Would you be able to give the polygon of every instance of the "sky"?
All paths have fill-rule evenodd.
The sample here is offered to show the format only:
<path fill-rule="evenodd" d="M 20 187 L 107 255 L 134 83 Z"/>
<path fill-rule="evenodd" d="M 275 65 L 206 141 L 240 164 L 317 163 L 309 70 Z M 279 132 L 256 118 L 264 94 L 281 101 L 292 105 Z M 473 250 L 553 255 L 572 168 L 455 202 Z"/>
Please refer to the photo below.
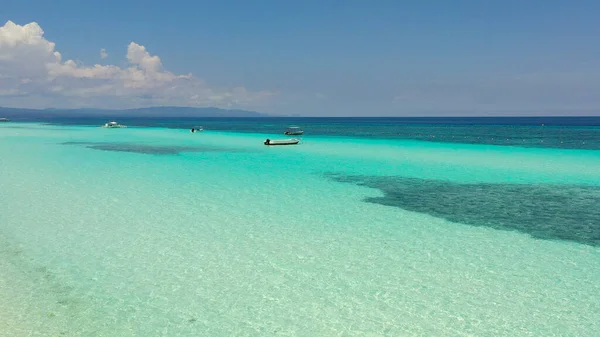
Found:
<path fill-rule="evenodd" d="M 600 115 L 600 1 L 576 0 L 523 0 L 319 1 L 238 0 L 208 1 L 105 0 L 93 2 L 77 0 L 3 0 L 0 12 L 0 106 L 34 108 L 127 108 L 153 106 L 208 106 L 259 111 L 275 115 L 330 116 L 439 116 Z"/>

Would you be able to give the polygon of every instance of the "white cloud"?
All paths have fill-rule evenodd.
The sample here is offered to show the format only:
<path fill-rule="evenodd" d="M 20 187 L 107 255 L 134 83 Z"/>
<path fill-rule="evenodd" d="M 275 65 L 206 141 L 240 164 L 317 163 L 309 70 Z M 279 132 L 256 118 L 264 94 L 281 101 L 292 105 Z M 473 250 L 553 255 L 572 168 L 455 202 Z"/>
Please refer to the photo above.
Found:
<path fill-rule="evenodd" d="M 108 54 L 104 48 L 103 47 L 100 51 L 100 58 L 103 59 L 107 58 L 108 56 Z"/>
<path fill-rule="evenodd" d="M 96 64 L 89 66 L 70 60 L 63 60 L 54 43 L 45 39 L 43 29 L 35 21 L 22 26 L 9 21 L 0 29 L 0 95 L 6 97 L 10 95 L 16 97 L 13 101 L 3 99 L 3 104 L 36 107 L 43 107 L 48 105 L 68 107 L 85 106 L 111 107 L 113 108 L 158 105 L 208 106 L 251 108 L 264 103 L 276 93 L 269 91 L 252 92 L 243 87 L 213 89 L 191 74 L 177 75 L 164 69 L 161 59 L 155 55 L 151 55 L 145 46 L 132 42 L 128 45 L 125 57 L 130 64 L 126 67 Z M 100 50 L 101 59 L 108 56 L 104 48 Z"/>

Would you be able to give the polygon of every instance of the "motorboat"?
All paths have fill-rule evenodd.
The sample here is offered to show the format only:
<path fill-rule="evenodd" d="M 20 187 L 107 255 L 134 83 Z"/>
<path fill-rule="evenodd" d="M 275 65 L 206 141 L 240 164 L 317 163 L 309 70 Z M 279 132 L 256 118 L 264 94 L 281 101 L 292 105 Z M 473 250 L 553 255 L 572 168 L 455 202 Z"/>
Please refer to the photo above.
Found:
<path fill-rule="evenodd" d="M 113 121 L 106 123 L 101 127 L 108 128 L 126 128 L 126 126 L 118 124 L 117 122 Z"/>
<path fill-rule="evenodd" d="M 303 135 L 304 131 L 300 128 L 296 126 L 289 126 L 284 133 L 286 135 Z"/>
<path fill-rule="evenodd" d="M 198 132 L 202 132 L 203 131 L 203 127 L 201 126 L 196 126 L 198 127 L 194 127 L 189 131 L 192 133 Z"/>
<path fill-rule="evenodd" d="M 276 140 L 267 139 L 264 141 L 264 145 L 270 146 L 281 145 L 294 145 L 298 144 L 300 140 L 298 139 L 294 139 Z"/>
<path fill-rule="evenodd" d="M 9 122 L 9 119 L 7 118 L 0 118 L 0 122 Z"/>

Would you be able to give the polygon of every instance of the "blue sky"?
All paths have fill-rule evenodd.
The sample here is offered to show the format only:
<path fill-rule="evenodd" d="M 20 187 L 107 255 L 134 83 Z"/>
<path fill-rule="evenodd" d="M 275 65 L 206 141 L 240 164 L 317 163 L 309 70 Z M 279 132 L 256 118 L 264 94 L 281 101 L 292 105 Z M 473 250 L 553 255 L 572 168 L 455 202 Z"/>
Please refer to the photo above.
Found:
<path fill-rule="evenodd" d="M 379 115 L 383 116 L 464 115 L 600 115 L 600 19 L 600 1 L 483 1 L 300 1 L 105 1 L 101 2 L 65 1 L 26 1 L 4 0 L 0 14 L 0 26 L 9 20 L 20 26 L 36 21 L 44 32 L 43 38 L 54 43 L 63 63 L 71 58 L 83 69 L 97 64 L 145 70 L 142 63 L 126 58 L 131 42 L 160 59 L 162 69 L 175 76 L 191 73 L 194 77 L 186 88 L 183 79 L 167 79 L 159 84 L 142 85 L 147 89 L 125 90 L 129 86 L 112 78 L 109 86 L 107 78 L 60 73 L 62 77 L 51 81 L 54 89 L 35 87 L 45 92 L 36 93 L 31 87 L 13 89 L 3 82 L 6 94 L 0 97 L 0 106 L 32 105 L 38 107 L 49 105 L 61 107 L 94 106 L 117 108 L 131 106 L 168 104 L 244 108 L 284 115 Z M 101 59 L 100 48 L 106 49 L 108 57 Z M 83 86 L 89 88 L 85 92 L 74 90 Z M 169 89 L 181 95 L 169 96 Z M 94 90 L 95 86 L 103 86 L 104 90 Z M 12 78 L 21 76 L 13 70 Z"/>

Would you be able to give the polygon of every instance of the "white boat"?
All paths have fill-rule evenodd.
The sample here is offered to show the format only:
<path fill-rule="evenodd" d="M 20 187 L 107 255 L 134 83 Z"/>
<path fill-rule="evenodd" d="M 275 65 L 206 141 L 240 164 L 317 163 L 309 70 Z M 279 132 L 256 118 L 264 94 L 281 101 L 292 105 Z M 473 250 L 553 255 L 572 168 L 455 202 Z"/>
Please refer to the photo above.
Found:
<path fill-rule="evenodd" d="M 0 122 L 9 122 L 9 119 L 7 118 L 0 118 Z"/>
<path fill-rule="evenodd" d="M 291 126 L 287 128 L 287 130 L 283 133 L 286 135 L 301 135 L 305 132 L 303 130 L 296 126 Z"/>
<path fill-rule="evenodd" d="M 113 121 L 106 123 L 101 127 L 108 128 L 126 128 L 126 126 L 118 124 L 117 122 Z"/>
<path fill-rule="evenodd" d="M 191 133 L 200 132 L 204 131 L 203 130 L 203 127 L 201 126 L 197 126 L 199 127 L 195 127 L 190 130 Z"/>
<path fill-rule="evenodd" d="M 264 145 L 270 146 L 281 145 L 294 145 L 298 144 L 300 140 L 298 139 L 293 139 L 277 140 L 273 140 L 267 139 L 264 141 Z"/>

